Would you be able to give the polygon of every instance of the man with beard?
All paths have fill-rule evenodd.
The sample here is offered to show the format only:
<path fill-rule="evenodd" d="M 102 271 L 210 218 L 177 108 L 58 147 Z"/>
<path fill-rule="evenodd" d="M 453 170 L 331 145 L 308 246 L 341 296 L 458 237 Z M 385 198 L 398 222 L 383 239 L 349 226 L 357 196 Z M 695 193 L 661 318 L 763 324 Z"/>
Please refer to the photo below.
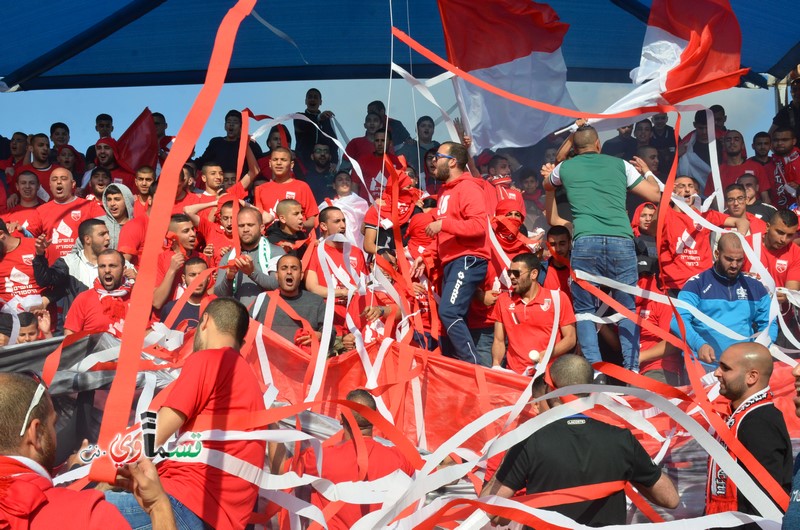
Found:
<path fill-rule="evenodd" d="M 797 189 L 800 179 L 800 150 L 796 145 L 796 137 L 793 129 L 786 127 L 778 127 L 772 134 L 772 146 L 774 169 L 772 177 L 770 194 L 772 204 L 779 208 L 785 208 L 796 201 Z"/>
<path fill-rule="evenodd" d="M 106 225 L 100 219 L 89 219 L 82 222 L 78 229 L 79 239 L 82 244 L 80 249 L 76 249 L 57 261 L 49 267 L 45 255 L 47 243 L 43 236 L 37 239 L 35 248 L 36 254 L 33 259 L 33 269 L 36 282 L 43 287 L 50 287 L 58 290 L 60 295 L 65 296 L 58 302 L 66 312 L 78 294 L 91 288 L 98 277 L 98 256 L 110 246 L 110 239 Z M 126 278 L 134 279 L 136 275 L 132 265 L 126 262 L 125 273 Z"/>
<path fill-rule="evenodd" d="M 439 313 L 447 338 L 443 337 L 442 348 L 445 355 L 474 364 L 478 363 L 476 348 L 465 320 L 467 316 L 472 298 L 486 276 L 490 254 L 487 233 L 487 213 L 483 189 L 478 181 L 471 176 L 467 170 L 468 154 L 465 146 L 452 142 L 446 142 L 439 147 L 435 157 L 436 169 L 434 175 L 437 181 L 444 182 L 439 197 L 436 220 L 428 224 L 424 232 L 434 240 L 425 252 L 434 255 L 441 264 L 443 280 Z M 415 276 L 421 275 L 424 268 L 423 255 L 415 259 L 413 267 Z"/>
<path fill-rule="evenodd" d="M 122 161 L 119 156 L 119 148 L 116 140 L 110 137 L 99 138 L 95 145 L 96 157 L 96 166 L 106 169 L 111 174 L 111 182 L 124 185 L 131 189 L 135 187 L 135 176 L 132 170 L 124 166 Z M 84 176 L 84 185 L 88 183 L 87 172 Z"/>
<path fill-rule="evenodd" d="M 224 126 L 226 135 L 222 137 L 215 137 L 211 139 L 206 149 L 200 157 L 195 161 L 198 167 L 203 167 L 207 161 L 216 161 L 224 172 L 237 172 L 239 146 L 242 128 L 242 115 L 240 111 L 235 110 L 231 110 L 226 113 Z M 249 139 L 248 144 L 257 159 L 261 157 L 262 153 L 261 149 L 255 141 Z"/>
<path fill-rule="evenodd" d="M 276 260 L 285 253 L 283 249 L 272 244 L 262 234 L 262 213 L 253 207 L 246 207 L 239 210 L 237 221 L 237 226 L 241 249 L 241 255 L 236 255 L 234 249 L 220 260 L 220 267 L 232 265 L 223 272 L 218 273 L 214 289 L 214 295 L 222 297 L 232 297 L 248 307 L 261 292 L 278 288 L 275 272 Z"/>
<path fill-rule="evenodd" d="M 17 237 L 10 234 L 4 221 L 0 220 L 0 277 L 2 281 L 0 285 L 0 302 L 7 303 L 15 297 L 23 298 L 29 296 L 43 294 L 44 288 L 37 283 L 34 273 L 33 262 L 36 251 L 36 244 L 34 239 Z"/>
<path fill-rule="evenodd" d="M 730 414 L 727 419 L 727 425 L 735 436 L 781 487 L 788 493 L 792 482 L 792 446 L 782 413 L 774 404 L 769 384 L 773 369 L 773 359 L 768 349 L 759 343 L 740 343 L 728 347 L 722 354 L 714 374 L 720 384 L 719 391 L 722 396 L 730 400 Z M 748 499 L 740 494 L 736 485 L 712 458 L 709 464 L 705 513 L 712 514 L 733 511 L 754 515 L 767 516 L 758 511 Z M 746 529 L 761 528 L 751 523 L 742 527 Z M 738 460 L 738 455 L 729 449 L 729 454 L 734 460 Z M 745 470 L 752 477 L 752 472 L 744 465 Z"/>
<path fill-rule="evenodd" d="M 765 287 L 756 279 L 742 273 L 744 254 L 741 242 L 736 234 L 726 233 L 720 237 L 713 267 L 691 278 L 684 286 L 678 295 L 678 299 L 699 310 L 715 321 L 744 337 L 749 337 L 767 331 L 771 342 L 777 338 L 777 322 L 770 323 L 769 315 L 770 297 Z M 677 308 L 678 312 L 683 321 L 686 333 L 686 341 L 699 360 L 708 366 L 717 367 L 720 353 L 737 341 L 716 331 L 698 319 L 685 308 Z M 682 337 L 677 318 L 672 318 L 671 329 L 674 335 Z"/>
<path fill-rule="evenodd" d="M 727 186 L 724 193 L 726 208 L 725 213 L 734 219 L 746 219 L 750 225 L 748 235 L 751 241 L 754 234 L 765 234 L 767 226 L 765 222 L 748 211 L 746 205 L 747 200 L 745 188 L 741 184 L 734 183 Z"/>
<path fill-rule="evenodd" d="M 259 295 L 260 301 L 256 301 L 253 307 L 253 318 L 264 324 L 288 341 L 302 348 L 310 348 L 312 341 L 311 332 L 316 335 L 317 340 L 321 339 L 324 320 L 325 304 L 325 299 L 301 287 L 303 273 L 301 260 L 291 255 L 285 255 L 278 258 L 277 269 L 278 295 L 283 303 L 278 303 L 274 297 L 264 300 L 267 296 L 265 292 Z M 264 321 L 271 304 L 277 304 L 271 321 Z M 289 314 L 282 305 L 286 304 L 294 314 Z"/>
<path fill-rule="evenodd" d="M 255 417 L 265 411 L 263 396 L 258 382 L 251 368 L 240 352 L 249 324 L 248 310 L 240 303 L 228 297 L 211 301 L 203 313 L 195 333 L 192 354 L 188 356 L 179 376 L 169 389 L 169 393 L 158 411 L 154 448 L 160 448 L 174 435 L 181 436 L 192 430 L 197 420 L 216 417 Z M 259 486 L 219 468 L 205 463 L 166 459 L 158 465 L 158 473 L 178 518 L 183 520 L 184 528 L 230 530 L 245 527 L 256 503 Z M 264 466 L 266 443 L 258 440 L 237 440 L 233 441 L 202 441 L 203 450 L 223 454 L 242 462 L 248 467 L 260 470 Z M 128 493 L 107 492 L 106 499 L 118 507 L 132 526 L 138 527 L 147 524 L 145 512 L 139 510 L 136 500 Z"/>
<path fill-rule="evenodd" d="M 177 290 L 186 260 L 201 256 L 195 249 L 197 239 L 195 229 L 190 218 L 184 214 L 173 214 L 170 219 L 169 230 L 166 237 L 166 249 L 159 255 L 156 266 L 156 288 L 153 295 L 153 306 L 154 310 L 160 310 L 168 300 L 177 299 Z"/>
<path fill-rule="evenodd" d="M 563 291 L 542 289 L 537 281 L 540 265 L 539 259 L 531 252 L 514 257 L 508 271 L 511 281 L 512 293 L 502 293 L 498 298 L 492 313 L 494 323 L 494 341 L 492 347 L 492 367 L 500 367 L 505 355 L 506 367 L 519 374 L 531 375 L 547 349 L 553 330 L 555 315 L 558 314 L 558 327 L 551 360 L 574 349 L 576 342 L 575 317 L 570 300 Z M 508 350 L 506 351 L 506 335 L 508 339 Z M 556 313 L 556 305 L 560 306 Z"/>
<path fill-rule="evenodd" d="M 54 487 L 51 476 L 56 456 L 56 427 L 57 416 L 51 399 L 43 383 L 36 377 L 14 373 L 0 373 L 0 500 L 0 520 L 14 528 L 26 528 L 33 530 L 52 528 L 73 529 L 130 528 L 124 518 L 114 506 L 103 500 L 103 494 L 93 489 L 77 491 L 64 487 Z M 149 460 L 144 459 L 134 464 L 128 464 L 119 470 L 117 486 L 130 488 L 153 530 L 170 530 L 176 528 L 173 512 L 168 498 L 161 486 L 155 467 Z"/>
<path fill-rule="evenodd" d="M 742 134 L 735 130 L 728 130 L 723 136 L 723 144 L 726 156 L 726 162 L 719 165 L 721 185 L 721 189 L 725 190 L 728 186 L 736 182 L 737 178 L 744 174 L 753 174 L 758 180 L 759 188 L 767 198 L 771 186 L 770 180 L 766 174 L 762 165 L 749 159 L 745 160 L 743 154 L 744 142 Z M 710 196 L 714 190 L 713 180 L 709 174 L 704 193 L 705 196 Z"/>
<path fill-rule="evenodd" d="M 207 293 L 208 286 L 212 278 L 208 276 L 200 282 L 191 294 L 174 321 L 172 329 L 186 331 L 196 328 L 205 305 L 216 297 Z M 202 258 L 192 257 L 186 261 L 182 278 L 184 289 L 189 287 L 194 279 L 204 272 L 209 266 Z M 161 320 L 165 321 L 177 303 L 176 299 L 165 304 L 160 313 Z"/>
<path fill-rule="evenodd" d="M 307 166 L 304 174 L 302 174 L 301 179 L 308 184 L 317 203 L 322 202 L 327 198 L 333 197 L 334 193 L 333 185 L 334 175 L 331 162 L 331 148 L 326 144 L 318 142 L 314 145 L 310 158 L 311 165 Z"/>
<path fill-rule="evenodd" d="M 49 139 L 45 133 L 39 133 L 31 136 L 30 143 L 27 147 L 31 157 L 30 163 L 19 168 L 17 175 L 25 171 L 30 171 L 36 174 L 40 182 L 44 182 L 48 181 L 54 169 L 61 167 L 56 164 L 52 164 L 49 159 L 50 153 L 50 144 Z M 16 191 L 15 181 L 8 183 L 12 186 L 11 191 Z"/>
<path fill-rule="evenodd" d="M 745 204 L 748 213 L 752 214 L 759 219 L 766 221 L 770 219 L 777 209 L 767 202 L 762 202 L 762 196 L 757 178 L 752 174 L 746 173 L 738 177 L 736 183 L 742 185 L 745 190 L 746 200 Z"/>
<path fill-rule="evenodd" d="M 122 333 L 128 309 L 132 286 L 124 276 L 125 260 L 121 253 L 112 249 L 106 249 L 97 256 L 97 271 L 98 277 L 93 283 L 92 288 L 86 290 L 76 296 L 67 313 L 64 324 L 64 334 L 69 335 L 83 330 L 107 332 L 119 337 Z"/>
<path fill-rule="evenodd" d="M 72 173 L 64 168 L 56 167 L 49 178 L 50 192 L 53 200 L 37 207 L 37 212 L 41 220 L 42 232 L 50 242 L 47 254 L 49 263 L 53 264 L 58 258 L 63 257 L 71 251 L 77 239 L 79 223 L 85 219 L 105 216 L 105 211 L 98 202 L 85 200 L 74 195 L 75 184 Z"/>

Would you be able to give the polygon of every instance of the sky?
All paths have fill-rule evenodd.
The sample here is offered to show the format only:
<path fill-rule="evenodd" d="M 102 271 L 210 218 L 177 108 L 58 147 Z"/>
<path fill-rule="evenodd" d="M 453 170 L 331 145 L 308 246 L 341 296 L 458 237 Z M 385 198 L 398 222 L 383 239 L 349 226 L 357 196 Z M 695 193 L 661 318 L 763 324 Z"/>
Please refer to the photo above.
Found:
<path fill-rule="evenodd" d="M 167 116 L 168 134 L 176 135 L 200 88 L 199 84 L 182 86 L 52 90 L 0 94 L 0 112 L 3 117 L 0 133 L 9 138 L 16 129 L 28 133 L 49 132 L 50 123 L 61 121 L 67 123 L 71 131 L 71 144 L 83 152 L 98 139 L 94 129 L 94 118 L 99 112 L 113 115 L 115 127 L 114 136 L 118 137 L 146 106 Z M 364 135 L 363 122 L 368 102 L 379 99 L 387 103 L 389 115 L 401 120 L 411 132 L 417 118 L 427 114 L 438 120 L 439 112 L 433 105 L 414 92 L 403 79 L 385 80 L 342 80 L 228 84 L 224 86 L 198 143 L 198 156 L 212 137 L 224 135 L 224 115 L 228 110 L 249 107 L 254 113 L 275 116 L 304 110 L 305 91 L 312 86 L 321 90 L 323 97 L 322 109 L 333 111 L 349 138 Z M 776 111 L 774 93 L 770 90 L 737 88 L 689 101 L 709 106 L 716 103 L 724 105 L 728 117 L 727 126 L 743 133 L 748 150 L 753 135 L 760 130 L 767 130 Z M 632 85 L 612 84 L 568 83 L 568 88 L 578 109 L 588 112 L 600 112 L 631 90 Z M 435 98 L 447 111 L 456 104 L 450 80 L 431 88 Z M 684 116 L 682 135 L 691 130 L 692 112 Z M 447 139 L 446 128 L 438 126 L 433 139 L 443 141 Z M 614 132 L 601 135 L 603 139 L 613 136 Z M 251 121 L 250 132 L 259 126 Z M 669 123 L 674 125 L 675 117 L 671 114 Z M 451 115 L 456 118 L 458 111 L 452 109 Z M 265 136 L 258 141 L 264 147 Z"/>

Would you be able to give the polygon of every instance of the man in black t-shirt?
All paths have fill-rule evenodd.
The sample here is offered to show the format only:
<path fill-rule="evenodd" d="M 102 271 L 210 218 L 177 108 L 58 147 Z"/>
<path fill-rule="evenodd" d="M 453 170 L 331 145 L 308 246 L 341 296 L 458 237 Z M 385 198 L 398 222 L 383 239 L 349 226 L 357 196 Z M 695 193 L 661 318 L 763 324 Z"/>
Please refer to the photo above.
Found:
<path fill-rule="evenodd" d="M 481 493 L 482 497 L 493 495 L 508 498 L 524 487 L 529 494 L 617 481 L 630 482 L 650 501 L 660 506 L 675 508 L 679 502 L 679 496 L 672 482 L 656 465 L 630 431 L 603 423 L 580 413 L 556 421 L 534 432 L 529 438 L 510 449 L 495 476 Z M 581 524 L 594 527 L 626 523 L 626 502 L 622 488 L 614 493 L 598 499 L 544 508 L 563 514 Z M 553 384 L 558 388 L 579 384 L 591 384 L 594 370 L 583 357 L 567 354 L 556 359 L 550 369 Z M 548 399 L 545 408 L 561 405 L 560 399 Z M 496 516 L 492 523 L 503 524 L 504 520 Z"/>

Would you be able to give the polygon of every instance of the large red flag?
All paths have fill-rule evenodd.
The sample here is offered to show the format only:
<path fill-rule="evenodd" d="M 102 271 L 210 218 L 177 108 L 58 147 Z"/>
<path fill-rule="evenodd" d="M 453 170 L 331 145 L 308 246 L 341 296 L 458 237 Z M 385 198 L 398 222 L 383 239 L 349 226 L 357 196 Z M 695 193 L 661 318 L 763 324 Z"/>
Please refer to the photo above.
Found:
<path fill-rule="evenodd" d="M 605 113 L 620 112 L 638 107 L 662 104 L 676 104 L 698 96 L 737 86 L 741 77 L 748 71 L 740 68 L 741 30 L 728 0 L 653 0 L 642 50 L 640 66 L 631 72 L 631 79 L 639 86 L 626 96 L 607 109 Z M 609 122 L 604 122 L 604 127 L 617 126 Z"/>
<path fill-rule="evenodd" d="M 134 172 L 140 167 L 146 165 L 155 168 L 158 161 L 159 143 L 151 111 L 146 107 L 125 132 L 121 135 L 117 141 L 119 164 Z"/>
<path fill-rule="evenodd" d="M 561 52 L 561 45 L 568 27 L 549 6 L 527 0 L 438 0 L 449 61 L 484 81 L 504 90 L 539 101 L 566 108 L 575 108 L 566 88 L 566 68 Z M 466 120 L 471 130 L 473 141 L 477 148 L 514 147 L 532 145 L 570 119 L 522 106 L 458 79 L 457 83 L 466 109 Z"/>

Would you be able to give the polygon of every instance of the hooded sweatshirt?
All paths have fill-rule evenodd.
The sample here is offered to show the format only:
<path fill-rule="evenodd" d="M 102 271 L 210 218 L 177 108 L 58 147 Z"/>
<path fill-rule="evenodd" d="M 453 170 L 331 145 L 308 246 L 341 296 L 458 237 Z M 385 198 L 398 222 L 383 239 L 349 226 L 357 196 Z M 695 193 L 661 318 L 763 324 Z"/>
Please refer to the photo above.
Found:
<path fill-rule="evenodd" d="M 119 242 L 119 236 L 122 226 L 108 210 L 107 205 L 106 196 L 110 186 L 103 191 L 102 198 L 102 205 L 106 212 L 106 215 L 98 218 L 104 221 L 109 231 L 110 241 L 110 248 L 117 249 Z M 123 197 L 129 219 L 132 219 L 134 214 L 134 196 L 127 186 L 120 184 L 112 184 L 119 189 Z"/>

